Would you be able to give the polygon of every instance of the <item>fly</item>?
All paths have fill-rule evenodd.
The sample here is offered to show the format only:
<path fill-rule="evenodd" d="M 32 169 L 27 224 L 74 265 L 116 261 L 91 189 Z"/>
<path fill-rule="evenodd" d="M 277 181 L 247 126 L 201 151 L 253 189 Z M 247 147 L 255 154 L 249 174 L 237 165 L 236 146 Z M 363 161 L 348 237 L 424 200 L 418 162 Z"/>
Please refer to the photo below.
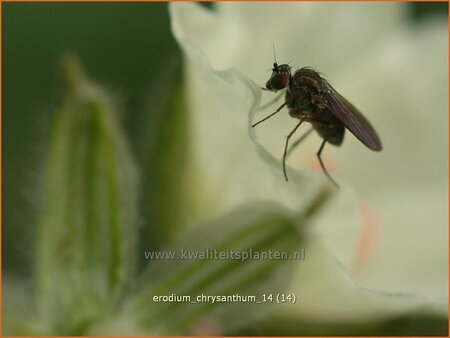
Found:
<path fill-rule="evenodd" d="M 278 113 L 286 106 L 289 110 L 289 115 L 299 120 L 286 139 L 282 163 L 284 176 L 287 182 L 286 163 L 286 158 L 288 151 L 289 140 L 303 122 L 309 122 L 323 140 L 316 155 L 323 171 L 330 181 L 337 187 L 339 186 L 327 171 L 321 158 L 322 152 L 326 143 L 338 146 L 342 144 L 346 128 L 372 151 L 380 151 L 382 147 L 381 142 L 374 128 L 358 109 L 342 96 L 316 71 L 310 67 L 304 67 L 291 74 L 291 67 L 287 64 L 278 65 L 275 60 L 272 70 L 272 74 L 263 89 L 275 92 L 286 88 L 285 101 L 277 110 L 268 116 L 252 125 L 254 127 Z"/>

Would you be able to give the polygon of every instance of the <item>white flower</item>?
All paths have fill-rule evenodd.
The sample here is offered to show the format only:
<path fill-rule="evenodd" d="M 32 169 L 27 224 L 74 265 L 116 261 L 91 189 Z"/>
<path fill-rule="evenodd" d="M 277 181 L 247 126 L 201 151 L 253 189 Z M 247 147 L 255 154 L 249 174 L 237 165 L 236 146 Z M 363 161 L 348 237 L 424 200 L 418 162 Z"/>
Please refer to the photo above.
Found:
<path fill-rule="evenodd" d="M 315 220 L 319 236 L 307 246 L 307 260 L 298 268 L 291 289 L 299 299 L 298 304 L 280 306 L 274 312 L 289 317 L 298 317 L 307 320 L 357 320 L 378 319 L 419 310 L 446 314 L 447 286 L 447 134 L 447 28 L 445 22 L 429 21 L 415 28 L 407 23 L 404 5 L 395 3 L 280 3 L 218 3 L 212 11 L 191 3 L 175 3 L 170 6 L 174 34 L 185 54 L 186 84 L 191 132 L 192 165 L 189 171 L 201 206 L 191 221 L 211 218 L 247 202 L 272 201 L 296 210 L 305 205 L 319 185 L 328 184 L 323 174 L 306 168 L 316 164 L 315 154 L 320 144 L 318 136 L 310 136 L 290 157 L 289 184 L 284 181 L 280 160 L 286 136 L 296 123 L 284 111 L 253 130 L 250 124 L 272 112 L 280 105 L 275 104 L 262 111 L 256 111 L 261 102 L 259 85 L 264 85 L 270 75 L 273 43 L 279 64 L 290 62 L 293 68 L 311 66 L 324 73 L 335 88 L 358 107 L 373 124 L 381 137 L 384 151 L 378 153 L 371 152 L 348 132 L 341 148 L 325 146 L 323 159 L 333 171 L 332 175 L 343 186 L 332 206 Z M 263 93 L 262 103 L 269 101 L 275 94 Z"/>

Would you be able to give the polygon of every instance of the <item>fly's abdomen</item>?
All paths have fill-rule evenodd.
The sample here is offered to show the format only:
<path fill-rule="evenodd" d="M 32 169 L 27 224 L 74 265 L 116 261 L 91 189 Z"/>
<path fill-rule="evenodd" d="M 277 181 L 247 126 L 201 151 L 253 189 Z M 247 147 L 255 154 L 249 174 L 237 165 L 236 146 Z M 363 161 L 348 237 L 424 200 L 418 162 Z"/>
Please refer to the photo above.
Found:
<path fill-rule="evenodd" d="M 345 127 L 342 122 L 335 117 L 328 109 L 320 110 L 321 109 L 316 109 L 313 115 L 314 118 L 323 122 L 312 123 L 314 128 L 322 138 L 326 139 L 330 143 L 334 145 L 338 146 L 342 144 L 345 132 Z"/>

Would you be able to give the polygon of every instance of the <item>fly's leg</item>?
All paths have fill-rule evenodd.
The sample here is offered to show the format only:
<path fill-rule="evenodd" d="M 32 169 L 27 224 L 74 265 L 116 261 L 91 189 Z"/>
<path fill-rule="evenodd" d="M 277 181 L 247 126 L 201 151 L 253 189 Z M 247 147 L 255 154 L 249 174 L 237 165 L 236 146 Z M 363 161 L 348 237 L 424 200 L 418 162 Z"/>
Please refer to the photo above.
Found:
<path fill-rule="evenodd" d="M 311 134 L 311 132 L 315 129 L 312 127 L 306 132 L 290 146 L 287 152 L 286 156 L 288 157 L 292 152 L 307 136 Z"/>
<path fill-rule="evenodd" d="M 288 181 L 288 179 L 286 171 L 286 165 L 285 165 L 287 153 L 288 146 L 290 137 L 292 136 L 299 127 L 307 118 L 307 116 L 303 116 L 298 123 L 294 128 L 289 134 L 286 139 L 282 163 L 284 176 L 285 176 L 286 181 Z"/>
<path fill-rule="evenodd" d="M 285 159 L 287 155 L 289 155 L 294 148 L 310 134 L 313 128 L 310 129 L 303 135 L 290 147 L 289 151 L 287 151 L 287 144 L 289 139 L 303 121 L 309 122 L 315 124 L 319 124 L 326 127 L 332 128 L 334 126 L 329 123 L 330 122 L 312 118 L 305 116 L 301 118 L 299 123 L 289 135 L 286 141 L 285 154 L 283 157 L 283 168 L 286 180 L 287 178 L 285 168 Z M 327 141 L 327 138 L 324 138 L 318 151 L 316 155 L 318 158 L 321 167 L 324 173 L 331 182 L 339 189 L 340 187 L 328 172 L 321 158 L 321 154 Z"/>
<path fill-rule="evenodd" d="M 286 106 L 286 102 L 282 104 L 276 111 L 259 121 L 252 125 L 252 128 L 256 126 L 262 122 L 268 119 L 278 113 L 283 108 Z"/>
<path fill-rule="evenodd" d="M 338 184 L 336 182 L 331 176 L 326 169 L 323 162 L 321 158 L 321 154 L 324 148 L 326 141 L 327 143 L 326 139 L 324 139 L 316 155 L 317 155 L 319 162 L 323 171 L 327 177 L 338 189 L 340 188 Z"/>

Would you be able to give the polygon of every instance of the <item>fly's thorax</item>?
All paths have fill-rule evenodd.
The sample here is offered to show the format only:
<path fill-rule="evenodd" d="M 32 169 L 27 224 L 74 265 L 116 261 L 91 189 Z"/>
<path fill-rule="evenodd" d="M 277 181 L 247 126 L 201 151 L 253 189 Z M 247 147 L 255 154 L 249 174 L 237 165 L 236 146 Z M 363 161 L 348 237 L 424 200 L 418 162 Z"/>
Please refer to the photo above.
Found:
<path fill-rule="evenodd" d="M 326 83 L 322 78 L 319 73 L 307 67 L 305 67 L 296 71 L 291 77 L 288 88 L 287 87 L 286 102 L 288 107 L 295 110 L 301 110 L 309 112 L 314 112 L 316 108 L 325 109 L 326 105 L 326 100 L 322 92 L 327 89 L 325 85 Z"/>
<path fill-rule="evenodd" d="M 290 86 L 295 88 L 307 86 L 312 92 L 320 93 L 325 90 L 324 85 L 324 81 L 320 74 L 308 67 L 304 67 L 296 71 L 292 77 L 291 81 Z"/>
<path fill-rule="evenodd" d="M 314 95 L 314 91 L 306 85 L 301 86 L 297 86 L 290 84 L 286 92 L 285 100 L 287 107 L 291 110 L 307 112 L 313 111 L 314 107 L 312 100 L 312 98 Z"/>

